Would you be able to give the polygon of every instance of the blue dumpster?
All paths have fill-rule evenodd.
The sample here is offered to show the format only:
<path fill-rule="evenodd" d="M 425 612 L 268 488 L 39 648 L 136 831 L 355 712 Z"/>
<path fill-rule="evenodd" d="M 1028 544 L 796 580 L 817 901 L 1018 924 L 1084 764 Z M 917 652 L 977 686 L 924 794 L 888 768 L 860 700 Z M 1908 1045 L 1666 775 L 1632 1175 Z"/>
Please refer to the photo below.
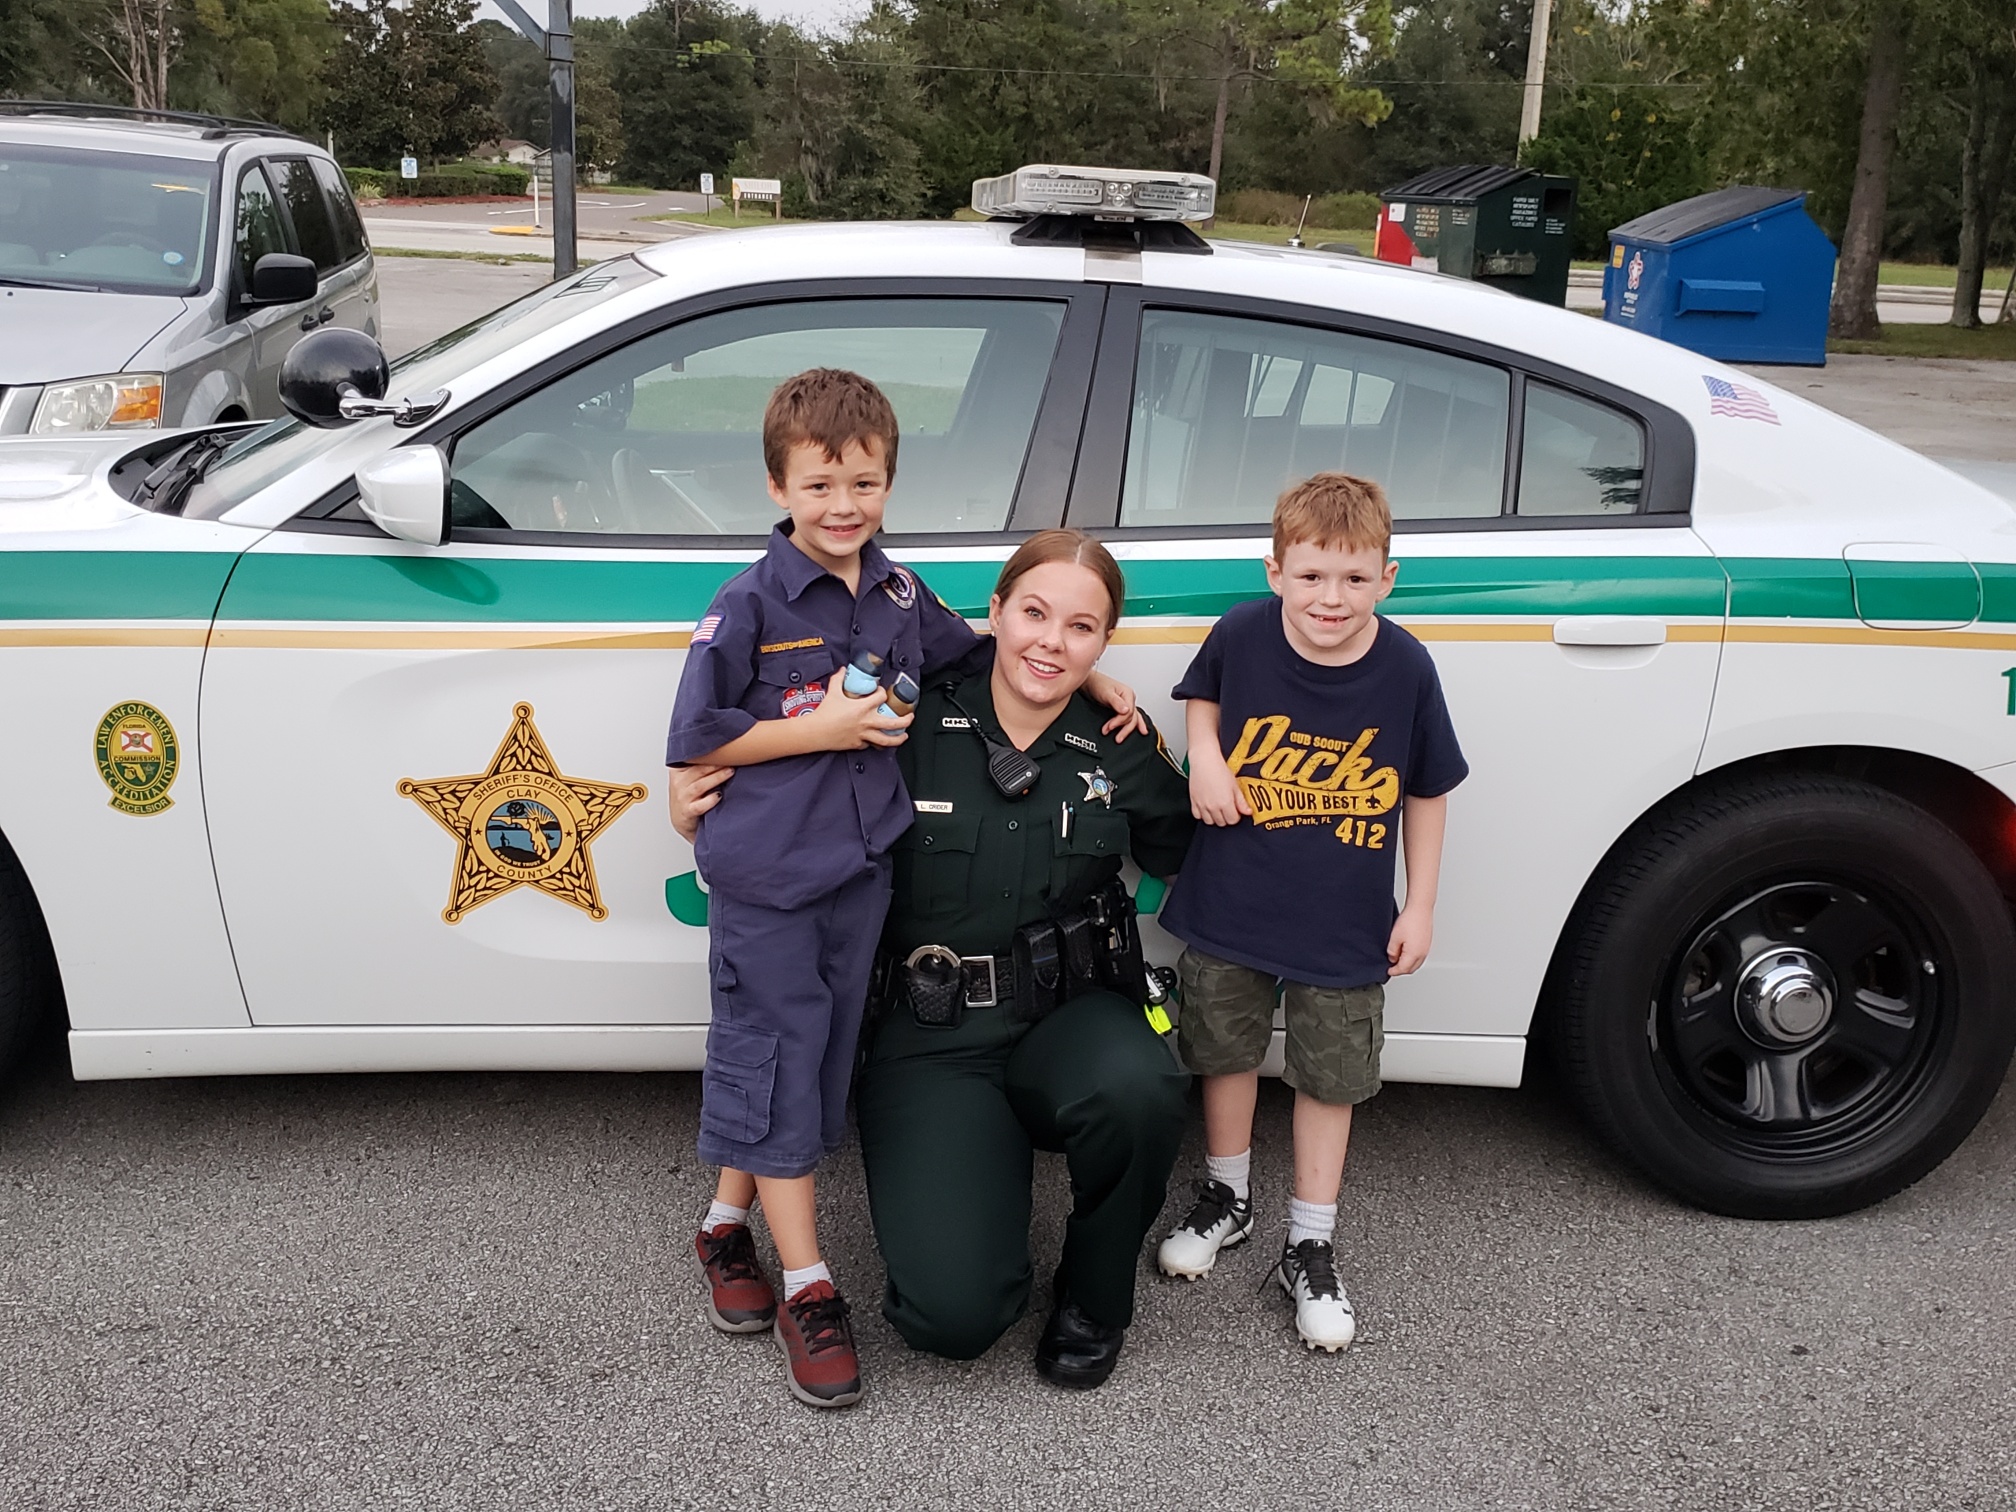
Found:
<path fill-rule="evenodd" d="M 1835 254 L 1832 244 L 1804 209 L 1805 192 L 1736 185 L 1657 209 L 1610 231 L 1610 255 L 1604 274 L 1605 319 L 1725 361 L 1823 365 Z"/>

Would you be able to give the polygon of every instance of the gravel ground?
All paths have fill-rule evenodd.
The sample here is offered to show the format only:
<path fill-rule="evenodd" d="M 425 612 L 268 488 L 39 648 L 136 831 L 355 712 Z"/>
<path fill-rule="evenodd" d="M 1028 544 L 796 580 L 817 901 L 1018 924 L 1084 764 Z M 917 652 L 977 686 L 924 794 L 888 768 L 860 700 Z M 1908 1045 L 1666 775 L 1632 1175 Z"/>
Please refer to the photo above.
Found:
<path fill-rule="evenodd" d="M 2015 1460 L 2016 1325 L 2002 1301 L 2012 1265 L 2016 1104 L 2005 1094 L 1971 1141 L 1933 1177 L 1877 1210 L 1821 1224 L 1754 1225 L 1675 1206 L 1603 1156 L 1549 1092 L 1391 1086 L 1365 1111 L 1352 1161 L 1340 1247 L 1363 1331 L 1348 1356 L 1311 1355 L 1294 1343 L 1284 1303 L 1262 1285 L 1272 1241 L 1233 1252 L 1203 1284 L 1144 1279 L 1141 1309 L 1117 1377 L 1095 1395 L 1060 1394 L 1029 1371 L 1037 1316 L 972 1365 L 912 1356 L 879 1316 L 858 1156 L 836 1159 L 825 1192 L 830 1260 L 853 1299 L 870 1391 L 854 1411 L 821 1415 L 788 1399 L 769 1337 L 720 1337 L 704 1322 L 688 1234 L 710 1188 L 695 1160 L 696 1076 L 420 1076 L 72 1084 L 54 1059 L 0 1106 L 0 1504 L 9 1508 L 458 1508 L 1260 1506 L 1294 1499 L 1384 1509 L 2006 1508 Z M 1288 1097 L 1273 1082 L 1263 1090 L 1256 1177 L 1269 1232 L 1285 1204 Z M 1066 1206 L 1062 1166 L 1040 1168 L 1037 1271 L 1048 1275 Z"/>

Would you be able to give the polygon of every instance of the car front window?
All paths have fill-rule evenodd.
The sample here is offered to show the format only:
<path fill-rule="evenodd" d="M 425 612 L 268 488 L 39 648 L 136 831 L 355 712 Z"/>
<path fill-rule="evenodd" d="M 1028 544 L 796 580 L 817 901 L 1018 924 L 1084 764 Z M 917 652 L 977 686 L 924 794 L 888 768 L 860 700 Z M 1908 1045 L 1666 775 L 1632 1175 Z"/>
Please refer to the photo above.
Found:
<path fill-rule="evenodd" d="M 570 277 L 545 286 L 392 362 L 389 392 L 393 397 L 449 387 L 463 374 L 555 326 L 658 276 L 631 257 L 586 266 Z M 289 416 L 249 432 L 220 455 L 190 497 L 186 517 L 216 518 L 283 476 L 344 442 L 352 428 L 317 429 Z"/>
<path fill-rule="evenodd" d="M 0 281 L 49 287 L 180 296 L 200 289 L 209 265 L 217 172 L 212 165 L 167 157 L 0 143 Z"/>

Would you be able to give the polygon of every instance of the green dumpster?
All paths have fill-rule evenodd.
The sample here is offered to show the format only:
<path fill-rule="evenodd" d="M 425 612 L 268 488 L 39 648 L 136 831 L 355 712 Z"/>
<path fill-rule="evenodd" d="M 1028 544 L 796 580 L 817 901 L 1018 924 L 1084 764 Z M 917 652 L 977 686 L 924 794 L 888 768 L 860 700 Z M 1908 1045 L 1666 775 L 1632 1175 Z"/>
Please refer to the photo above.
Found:
<path fill-rule="evenodd" d="M 1430 171 L 1384 192 L 1374 251 L 1379 259 L 1467 278 L 1557 306 L 1565 306 L 1577 180 L 1521 168 L 1464 165 Z"/>

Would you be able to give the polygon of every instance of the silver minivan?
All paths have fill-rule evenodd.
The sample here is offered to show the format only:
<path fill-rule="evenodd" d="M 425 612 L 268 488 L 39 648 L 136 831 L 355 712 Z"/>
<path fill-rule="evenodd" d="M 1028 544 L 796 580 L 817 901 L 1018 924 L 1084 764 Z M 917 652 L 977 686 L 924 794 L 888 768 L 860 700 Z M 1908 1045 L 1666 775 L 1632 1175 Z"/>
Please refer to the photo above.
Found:
<path fill-rule="evenodd" d="M 331 324 L 379 333 L 375 265 L 348 185 L 334 160 L 318 146 L 271 126 L 216 117 L 31 101 L 0 101 L 0 435 L 183 427 L 281 415 L 277 384 L 281 361 L 302 334 Z"/>

